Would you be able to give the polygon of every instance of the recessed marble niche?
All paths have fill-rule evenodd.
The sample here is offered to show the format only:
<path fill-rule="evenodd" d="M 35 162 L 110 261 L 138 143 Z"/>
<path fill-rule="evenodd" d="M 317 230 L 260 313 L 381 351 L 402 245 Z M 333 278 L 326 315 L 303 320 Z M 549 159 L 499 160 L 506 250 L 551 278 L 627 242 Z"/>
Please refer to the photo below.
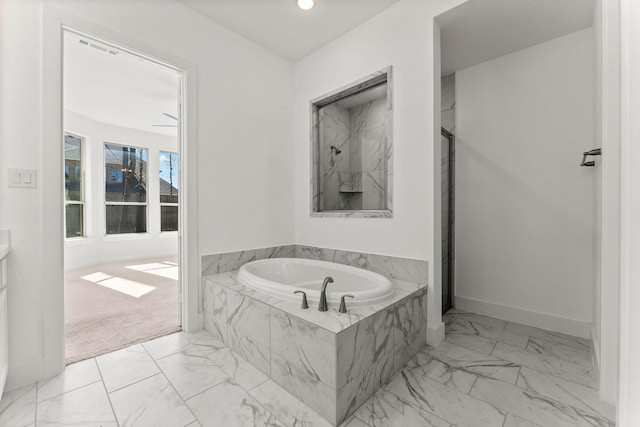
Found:
<path fill-rule="evenodd" d="M 392 218 L 392 67 L 388 67 L 358 81 L 311 101 L 311 166 L 312 170 L 311 189 L 312 199 L 311 216 L 335 217 Z"/>

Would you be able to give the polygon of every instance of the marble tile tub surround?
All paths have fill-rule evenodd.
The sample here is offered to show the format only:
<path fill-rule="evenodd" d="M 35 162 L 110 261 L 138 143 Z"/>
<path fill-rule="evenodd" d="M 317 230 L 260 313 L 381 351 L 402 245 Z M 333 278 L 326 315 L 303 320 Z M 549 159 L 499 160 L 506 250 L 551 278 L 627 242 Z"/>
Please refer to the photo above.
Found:
<path fill-rule="evenodd" d="M 282 387 L 307 405 L 332 424 L 337 425 L 354 412 L 398 371 L 426 344 L 426 285 L 395 279 L 398 289 L 392 301 L 376 306 L 353 309 L 346 314 L 338 313 L 335 307 L 326 312 L 319 312 L 313 308 L 302 310 L 298 304 L 288 303 L 248 288 L 236 281 L 236 271 L 204 277 L 204 305 L 205 329 L 219 339 Z"/>
<path fill-rule="evenodd" d="M 392 67 L 390 66 L 310 101 L 310 141 L 311 147 L 310 176 L 310 215 L 314 217 L 389 218 L 393 217 L 393 78 Z M 326 168 L 321 160 L 322 152 L 319 141 L 321 131 L 326 131 L 320 122 L 319 105 L 324 106 L 387 81 L 385 110 L 373 109 L 369 117 L 382 124 L 354 135 L 339 131 L 339 126 L 331 130 L 337 142 L 345 137 L 359 141 L 359 150 L 343 150 L 344 158 L 343 163 L 350 162 L 351 157 L 361 159 L 357 174 L 329 173 L 341 171 L 337 162 L 333 168 Z M 359 200 L 347 195 L 349 204 L 339 197 L 326 199 L 321 189 L 325 179 L 339 183 L 348 176 L 343 184 L 353 187 L 355 181 L 363 192 Z M 375 111 L 382 111 L 382 115 L 372 113 Z M 345 209 L 331 211 L 323 209 Z M 380 116 L 380 120 L 372 116 Z M 378 206 L 385 206 L 381 210 Z"/>
<path fill-rule="evenodd" d="M 202 276 L 210 275 L 238 270 L 245 263 L 256 260 L 271 258 L 299 258 L 323 260 L 356 267 L 372 271 L 391 278 L 426 284 L 428 280 L 428 261 L 421 260 L 358 252 L 335 249 L 323 248 L 305 245 L 292 244 L 280 246 L 206 255 L 201 257 Z"/>

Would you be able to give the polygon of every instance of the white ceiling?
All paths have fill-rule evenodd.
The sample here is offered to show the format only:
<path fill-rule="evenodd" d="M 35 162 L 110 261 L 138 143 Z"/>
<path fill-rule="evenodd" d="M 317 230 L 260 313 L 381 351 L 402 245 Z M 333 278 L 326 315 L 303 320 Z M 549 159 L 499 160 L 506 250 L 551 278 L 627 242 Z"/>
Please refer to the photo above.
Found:
<path fill-rule="evenodd" d="M 163 114 L 167 113 L 177 117 L 179 75 L 176 71 L 122 51 L 115 55 L 80 43 L 80 39 L 101 46 L 107 46 L 69 32 L 65 32 L 64 45 L 64 104 L 65 108 L 94 120 L 126 127 L 173 136 L 177 136 L 177 129 L 173 127 L 157 127 L 153 124 L 175 125 L 176 121 Z"/>
<path fill-rule="evenodd" d="M 471 0 L 441 15 L 437 19 L 441 26 L 442 66 L 442 76 L 524 48 L 528 47 L 592 26 L 594 6 L 594 0 Z"/>
<path fill-rule="evenodd" d="M 304 11 L 298 8 L 295 0 L 178 0 L 183 4 L 287 59 L 295 62 L 352 29 L 397 2 L 399 0 L 318 0 L 313 10 Z"/>

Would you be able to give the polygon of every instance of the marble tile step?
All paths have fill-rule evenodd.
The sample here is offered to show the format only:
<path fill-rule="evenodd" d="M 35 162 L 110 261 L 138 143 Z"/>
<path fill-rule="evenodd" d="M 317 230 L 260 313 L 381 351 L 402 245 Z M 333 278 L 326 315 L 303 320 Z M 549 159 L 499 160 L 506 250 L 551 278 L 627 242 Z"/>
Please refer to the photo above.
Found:
<path fill-rule="evenodd" d="M 551 399 L 529 390 L 525 390 L 499 381 L 480 377 L 471 390 L 470 396 L 488 403 L 494 407 L 528 420 L 534 420 L 542 426 L 567 427 L 591 427 L 595 426 L 608 427 L 613 427 L 613 423 L 605 419 Z"/>

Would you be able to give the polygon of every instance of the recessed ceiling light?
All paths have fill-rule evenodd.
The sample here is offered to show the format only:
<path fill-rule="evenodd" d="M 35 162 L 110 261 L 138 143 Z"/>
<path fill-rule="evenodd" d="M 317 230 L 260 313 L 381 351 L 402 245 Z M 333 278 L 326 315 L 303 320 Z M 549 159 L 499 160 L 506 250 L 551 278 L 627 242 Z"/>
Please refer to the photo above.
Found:
<path fill-rule="evenodd" d="M 316 0 L 297 0 L 298 7 L 304 10 L 309 10 L 313 8 L 315 4 Z"/>

